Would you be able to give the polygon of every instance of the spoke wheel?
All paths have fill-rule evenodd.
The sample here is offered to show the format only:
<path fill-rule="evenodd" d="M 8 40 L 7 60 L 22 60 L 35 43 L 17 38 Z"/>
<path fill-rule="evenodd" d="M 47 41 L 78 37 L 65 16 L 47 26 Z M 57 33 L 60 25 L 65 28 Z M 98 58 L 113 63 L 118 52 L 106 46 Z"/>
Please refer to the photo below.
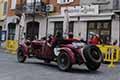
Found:
<path fill-rule="evenodd" d="M 25 62 L 26 58 L 25 54 L 24 53 L 23 49 L 19 48 L 17 54 L 17 58 L 18 62 L 23 63 Z"/>
<path fill-rule="evenodd" d="M 86 59 L 86 62 L 85 63 L 88 69 L 92 71 L 94 71 L 98 69 L 99 68 L 102 61 L 102 54 L 99 48 L 93 45 L 89 45 L 85 47 L 83 51 L 85 59 Z"/>
<path fill-rule="evenodd" d="M 70 69 L 72 65 L 71 64 L 71 63 L 69 55 L 65 52 L 61 52 L 63 53 L 60 53 L 57 59 L 58 66 L 60 70 L 65 71 L 71 70 Z"/>

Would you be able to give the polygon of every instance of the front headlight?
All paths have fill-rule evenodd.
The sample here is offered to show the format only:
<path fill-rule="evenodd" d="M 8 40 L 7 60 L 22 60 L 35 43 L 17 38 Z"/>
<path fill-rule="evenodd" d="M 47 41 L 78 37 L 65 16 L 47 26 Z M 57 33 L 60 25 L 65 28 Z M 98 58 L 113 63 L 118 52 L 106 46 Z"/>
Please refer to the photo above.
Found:
<path fill-rule="evenodd" d="M 75 49 L 76 48 L 80 48 L 84 46 L 86 44 L 82 43 L 78 43 L 74 42 L 72 43 Z"/>

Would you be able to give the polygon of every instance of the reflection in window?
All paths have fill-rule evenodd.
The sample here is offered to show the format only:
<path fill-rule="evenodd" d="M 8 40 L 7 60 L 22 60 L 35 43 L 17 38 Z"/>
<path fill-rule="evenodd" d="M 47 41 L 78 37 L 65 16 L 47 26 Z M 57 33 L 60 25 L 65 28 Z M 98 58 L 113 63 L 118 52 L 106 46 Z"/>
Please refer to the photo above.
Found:
<path fill-rule="evenodd" d="M 104 24 L 103 28 L 106 29 L 108 29 L 109 25 L 109 23 L 107 22 L 105 23 Z"/>
<path fill-rule="evenodd" d="M 89 28 L 88 26 L 89 29 L 94 29 L 95 27 L 95 23 L 88 23 Z"/>
<path fill-rule="evenodd" d="M 95 34 L 99 34 L 100 38 L 102 39 L 104 43 L 108 43 L 105 41 L 110 41 L 111 37 L 111 21 L 91 21 L 93 22 L 88 22 L 88 26 L 87 39 L 88 39 L 90 31 L 91 32 Z"/>
<path fill-rule="evenodd" d="M 27 0 L 27 3 L 33 3 L 35 0 L 31 0 Z M 36 2 L 40 2 L 42 0 L 36 0 L 36 1 Z"/>
<path fill-rule="evenodd" d="M 102 25 L 99 21 L 97 24 L 97 29 L 100 29 Z"/>
<path fill-rule="evenodd" d="M 58 32 L 63 33 L 63 22 L 62 21 L 60 22 L 55 22 L 54 33 L 55 34 Z"/>

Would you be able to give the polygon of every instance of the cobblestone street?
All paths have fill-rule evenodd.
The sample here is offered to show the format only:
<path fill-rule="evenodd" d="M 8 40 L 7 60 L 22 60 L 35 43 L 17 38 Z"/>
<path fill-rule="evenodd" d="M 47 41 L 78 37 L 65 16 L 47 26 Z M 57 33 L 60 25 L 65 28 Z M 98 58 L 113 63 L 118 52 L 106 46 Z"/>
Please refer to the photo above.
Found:
<path fill-rule="evenodd" d="M 63 72 L 59 70 L 58 69 L 56 64 L 54 63 L 49 64 L 45 64 L 41 61 L 34 59 L 27 59 L 27 61 L 23 64 L 18 63 L 16 59 L 16 56 L 15 55 L 7 54 L 3 52 L 0 52 L 0 80 L 120 80 L 120 65 L 118 65 L 114 68 L 112 69 L 113 68 L 108 68 L 108 66 L 104 64 L 102 64 L 102 65 L 98 71 L 94 72 L 89 72 L 85 66 L 83 65 L 79 66 L 77 65 L 73 66 L 72 71 L 68 72 Z"/>

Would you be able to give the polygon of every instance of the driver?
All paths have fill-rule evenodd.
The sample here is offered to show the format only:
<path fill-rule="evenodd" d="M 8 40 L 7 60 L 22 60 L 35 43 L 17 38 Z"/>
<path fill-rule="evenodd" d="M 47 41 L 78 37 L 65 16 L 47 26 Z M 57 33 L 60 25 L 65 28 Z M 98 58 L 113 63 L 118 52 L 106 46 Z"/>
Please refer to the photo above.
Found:
<path fill-rule="evenodd" d="M 79 42 L 79 40 L 74 38 L 74 36 L 72 32 L 70 32 L 68 33 L 68 37 L 69 38 L 65 39 L 66 43 L 71 44 L 71 43 L 77 41 L 75 42 Z"/>

